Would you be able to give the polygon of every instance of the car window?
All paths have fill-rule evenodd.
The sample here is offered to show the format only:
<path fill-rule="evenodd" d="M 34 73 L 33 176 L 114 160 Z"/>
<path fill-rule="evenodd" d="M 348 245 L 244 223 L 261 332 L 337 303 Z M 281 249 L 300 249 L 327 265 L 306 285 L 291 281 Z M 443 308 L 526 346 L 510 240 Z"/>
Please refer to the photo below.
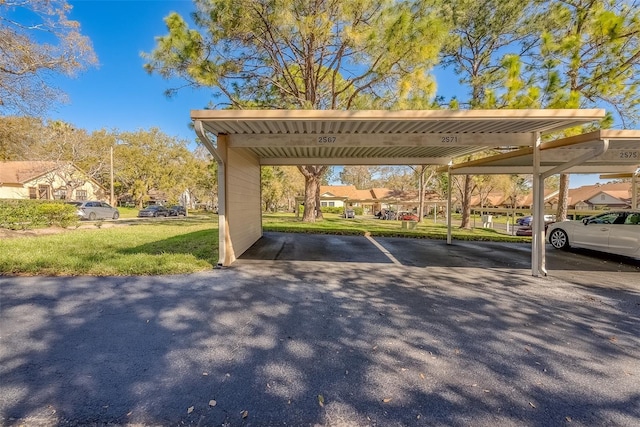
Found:
<path fill-rule="evenodd" d="M 628 215 L 625 221 L 625 224 L 638 225 L 640 225 L 640 213 L 632 213 Z"/>
<path fill-rule="evenodd" d="M 617 212 L 613 212 L 611 213 L 603 214 L 589 219 L 588 223 L 599 224 L 614 224 L 617 219 L 619 221 L 618 216 L 623 215 L 622 220 L 624 223 L 624 214 L 623 214 Z"/>
<path fill-rule="evenodd" d="M 618 217 L 614 219 L 613 224 L 623 224 L 625 223 L 625 219 L 627 215 L 626 213 L 619 213 Z"/>

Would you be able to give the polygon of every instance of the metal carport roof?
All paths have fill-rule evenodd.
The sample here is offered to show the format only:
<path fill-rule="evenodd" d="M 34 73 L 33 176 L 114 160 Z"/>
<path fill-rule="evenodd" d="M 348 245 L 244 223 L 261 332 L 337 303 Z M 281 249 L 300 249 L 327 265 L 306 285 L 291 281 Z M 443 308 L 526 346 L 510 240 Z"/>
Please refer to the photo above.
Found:
<path fill-rule="evenodd" d="M 535 145 L 534 134 L 551 132 L 592 122 L 603 117 L 605 111 L 598 109 L 580 110 L 422 110 L 398 111 L 274 110 L 196 110 L 191 112 L 192 121 L 202 123 L 203 129 L 214 135 L 228 135 L 229 147 L 248 148 L 258 157 L 263 165 L 323 164 L 327 165 L 370 164 L 406 165 L 417 164 L 446 165 L 454 158 L 493 147 L 523 147 Z"/>
<path fill-rule="evenodd" d="M 603 109 L 560 109 L 554 110 L 427 110 L 393 111 L 285 110 L 192 110 L 191 116 L 198 137 L 216 159 L 219 165 L 218 183 L 219 189 L 219 241 L 220 265 L 227 265 L 244 251 L 244 241 L 241 250 L 234 247 L 232 237 L 244 230 L 255 228 L 255 224 L 238 221 L 238 225 L 230 223 L 228 216 L 228 171 L 232 165 L 228 153 L 234 151 L 249 153 L 261 165 L 301 165 L 310 164 L 333 165 L 418 165 L 422 164 L 447 165 L 456 157 L 491 148 L 538 147 L 543 134 L 595 122 L 606 116 Z M 532 266 L 536 262 L 532 254 Z"/>
<path fill-rule="evenodd" d="M 532 269 L 534 276 L 542 273 L 546 274 L 543 217 L 543 198 L 544 179 L 552 175 L 562 173 L 613 173 L 632 178 L 632 206 L 637 208 L 638 198 L 638 173 L 640 169 L 640 130 L 599 130 L 593 132 L 542 143 L 536 146 L 524 148 L 510 152 L 450 166 L 439 170 L 459 175 L 480 174 L 533 174 L 534 196 L 534 217 L 533 228 Z"/>
<path fill-rule="evenodd" d="M 540 169 L 543 173 L 566 164 L 574 159 L 582 157 L 601 149 L 604 141 L 608 141 L 608 146 L 604 152 L 582 162 L 563 169 L 562 173 L 620 173 L 633 174 L 640 165 L 640 130 L 599 130 L 593 132 L 547 142 L 540 144 Z M 452 165 L 450 169 L 452 174 L 529 174 L 533 173 L 533 147 L 529 147 L 468 162 Z"/>

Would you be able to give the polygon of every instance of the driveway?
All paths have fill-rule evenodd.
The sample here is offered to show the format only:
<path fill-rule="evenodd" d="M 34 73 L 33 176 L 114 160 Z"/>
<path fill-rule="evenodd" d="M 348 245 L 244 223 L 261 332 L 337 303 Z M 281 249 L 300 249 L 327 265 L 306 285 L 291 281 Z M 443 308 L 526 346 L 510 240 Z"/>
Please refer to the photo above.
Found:
<path fill-rule="evenodd" d="M 525 246 L 478 245 L 475 252 L 432 253 L 429 259 L 414 256 L 406 239 L 375 239 L 380 248 L 366 238 L 323 236 L 313 244 L 324 247 L 327 259 L 306 249 L 311 259 L 296 259 L 301 241 L 284 234 L 268 234 L 230 268 L 186 276 L 97 278 L 93 277 L 0 277 L 0 425 L 76 425 L 329 426 L 588 426 L 599 425 L 638 426 L 640 420 L 640 281 L 635 265 L 609 272 L 618 282 L 585 283 L 556 276 L 536 278 L 530 276 Z M 358 247 L 373 256 L 362 260 Z M 502 259 L 505 250 L 512 258 Z"/>

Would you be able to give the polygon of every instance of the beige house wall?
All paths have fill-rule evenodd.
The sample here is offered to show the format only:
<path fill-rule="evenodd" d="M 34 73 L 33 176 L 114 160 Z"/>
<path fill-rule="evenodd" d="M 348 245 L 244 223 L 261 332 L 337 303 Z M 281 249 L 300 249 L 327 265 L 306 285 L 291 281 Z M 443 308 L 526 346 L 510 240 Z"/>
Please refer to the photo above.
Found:
<path fill-rule="evenodd" d="M 28 189 L 22 186 L 14 185 L 0 185 L 0 199 L 23 199 L 28 198 Z"/>
<path fill-rule="evenodd" d="M 336 207 L 343 208 L 345 205 L 343 200 L 341 199 L 323 198 L 321 195 L 321 207 Z"/>
<path fill-rule="evenodd" d="M 226 170 L 225 213 L 224 218 L 229 237 L 225 243 L 225 258 L 223 264 L 228 265 L 234 262 L 237 258 L 262 237 L 261 184 L 260 162 L 258 158 L 247 149 L 239 148 L 228 148 L 218 139 L 218 150 L 226 150 Z"/>

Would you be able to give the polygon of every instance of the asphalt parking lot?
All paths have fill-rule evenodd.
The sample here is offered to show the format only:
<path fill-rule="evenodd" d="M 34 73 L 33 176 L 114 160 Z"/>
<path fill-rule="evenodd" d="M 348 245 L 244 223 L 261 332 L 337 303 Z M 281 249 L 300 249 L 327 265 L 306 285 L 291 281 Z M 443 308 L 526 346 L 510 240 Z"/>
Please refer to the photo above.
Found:
<path fill-rule="evenodd" d="M 315 261 L 336 262 L 359 262 L 379 264 L 393 264 L 401 266 L 430 269 L 439 268 L 449 269 L 455 275 L 456 268 L 469 267 L 484 269 L 516 269 L 526 275 L 531 269 L 531 245 L 527 243 L 516 244 L 512 243 L 453 241 L 450 246 L 441 240 L 350 236 L 310 235 L 308 234 L 268 233 L 242 256 L 241 260 Z M 598 286 L 632 286 L 640 284 L 640 261 L 627 258 L 584 250 L 563 251 L 554 249 L 546 244 L 546 265 L 550 277 L 566 280 L 575 284 Z"/>
<path fill-rule="evenodd" d="M 502 426 L 597 425 L 638 426 L 640 422 L 640 266 L 630 260 L 594 257 L 590 252 L 549 252 L 549 277 L 531 277 L 529 245 L 455 241 L 451 247 L 440 241 L 404 239 L 370 239 L 360 236 L 316 236 L 268 233 L 230 268 L 192 275 L 153 277 L 0 277 L 0 424 L 8 425 L 395 426 Z"/>

